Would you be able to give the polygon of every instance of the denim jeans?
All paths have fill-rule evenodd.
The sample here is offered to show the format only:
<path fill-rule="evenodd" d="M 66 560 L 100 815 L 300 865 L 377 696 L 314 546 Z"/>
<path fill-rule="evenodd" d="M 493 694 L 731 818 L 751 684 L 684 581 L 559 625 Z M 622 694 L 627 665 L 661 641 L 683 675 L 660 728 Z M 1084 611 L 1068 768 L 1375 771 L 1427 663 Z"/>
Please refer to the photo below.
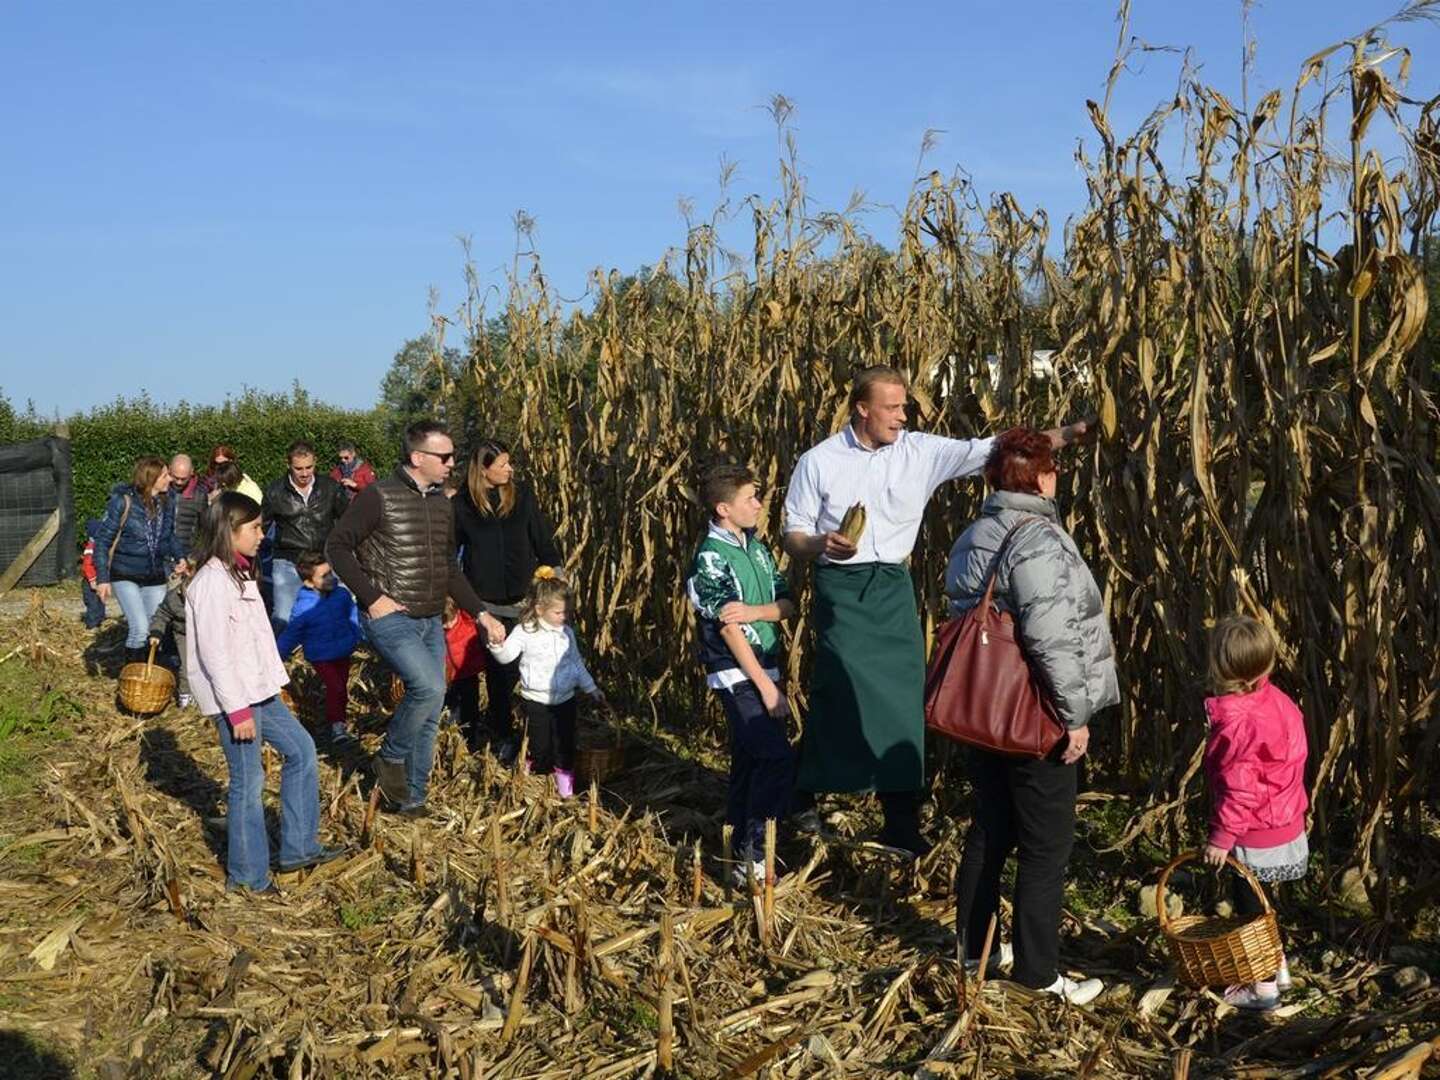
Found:
<path fill-rule="evenodd" d="M 277 631 L 282 629 L 288 622 L 302 583 L 294 562 L 277 557 L 272 560 L 271 567 L 272 608 L 271 615 Z"/>
<path fill-rule="evenodd" d="M 116 580 L 111 583 L 114 596 L 127 622 L 126 648 L 138 649 L 147 645 L 150 620 L 168 592 L 165 584 L 143 586 L 131 581 Z"/>
<path fill-rule="evenodd" d="M 236 742 L 224 713 L 213 717 L 229 769 L 227 876 L 229 885 L 261 890 L 270 883 L 270 857 L 262 800 L 265 779 L 261 751 L 262 742 L 273 746 L 283 757 L 280 792 L 281 834 L 279 861 L 283 864 L 296 864 L 320 851 L 317 836 L 319 817 L 318 771 L 313 740 L 278 695 L 252 707 L 257 735 L 248 742 Z"/>
<path fill-rule="evenodd" d="M 729 725 L 730 764 L 727 820 L 735 829 L 736 856 L 758 861 L 764 857 L 766 819 L 782 820 L 790 810 L 796 769 L 796 756 L 787 738 L 785 720 L 772 717 L 765 707 L 755 684 L 747 679 L 718 693 Z"/>
<path fill-rule="evenodd" d="M 409 796 L 404 808 L 421 805 L 425 801 L 439 721 L 446 693 L 444 632 L 440 616 L 418 618 L 396 611 L 377 620 L 365 619 L 364 626 L 371 644 L 403 681 L 406 692 L 392 717 L 379 753 L 383 759 L 406 763 Z"/>

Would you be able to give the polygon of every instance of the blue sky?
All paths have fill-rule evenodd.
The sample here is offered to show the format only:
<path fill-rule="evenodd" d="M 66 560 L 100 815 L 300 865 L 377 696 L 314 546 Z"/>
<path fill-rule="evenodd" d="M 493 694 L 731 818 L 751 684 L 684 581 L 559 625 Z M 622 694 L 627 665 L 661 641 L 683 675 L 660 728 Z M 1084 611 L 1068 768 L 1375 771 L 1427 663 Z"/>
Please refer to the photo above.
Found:
<path fill-rule="evenodd" d="M 1009 189 L 1059 222 L 1084 199 L 1072 153 L 1089 129 L 1084 99 L 1100 96 L 1115 41 L 1114 4 L 1097 0 L 923 3 L 587 4 L 154 2 L 130 4 L 0 2 L 0 114 L 6 147 L 0 178 L 0 386 L 12 401 L 66 413 L 144 389 L 161 401 L 217 402 L 243 385 L 283 390 L 297 377 L 312 393 L 345 406 L 368 406 L 396 348 L 426 327 L 427 291 L 436 287 L 444 310 L 462 299 L 460 234 L 468 234 L 484 280 L 497 284 L 514 248 L 512 215 L 522 208 L 538 222 L 534 239 L 560 295 L 582 297 L 591 267 L 635 269 L 684 239 L 677 199 L 688 196 L 702 212 L 715 201 L 721 156 L 737 164 L 731 196 L 775 192 L 776 138 L 763 104 L 777 91 L 796 102 L 793 124 L 816 204 L 838 209 L 858 187 L 874 205 L 868 229 L 888 243 L 927 127 L 945 130 L 925 167 L 965 167 L 981 191 Z M 1402 0 L 1269 0 L 1252 13 L 1259 50 L 1253 94 L 1291 84 L 1304 57 L 1395 12 Z M 1135 0 L 1132 31 L 1152 43 L 1192 47 L 1206 81 L 1238 97 L 1241 44 L 1239 0 Z M 1121 85 L 1114 126 L 1126 131 L 1174 89 L 1179 57 L 1155 54 Z M 1417 51 L 1409 92 L 1420 99 L 1440 92 L 1440 30 L 1410 24 L 1392 35 Z"/>

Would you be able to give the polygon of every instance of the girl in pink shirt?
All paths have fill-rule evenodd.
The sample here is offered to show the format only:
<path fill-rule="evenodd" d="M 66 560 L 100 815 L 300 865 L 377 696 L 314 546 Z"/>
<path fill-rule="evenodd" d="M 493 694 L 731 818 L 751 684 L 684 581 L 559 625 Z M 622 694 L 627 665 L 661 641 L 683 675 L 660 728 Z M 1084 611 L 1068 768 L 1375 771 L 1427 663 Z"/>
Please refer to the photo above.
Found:
<path fill-rule="evenodd" d="M 260 505 L 244 494 L 226 491 L 207 507 L 200 525 L 196 556 L 198 568 L 186 591 L 187 636 L 185 665 L 195 703 L 214 722 L 227 763 L 230 781 L 227 802 L 227 887 L 274 895 L 279 893 L 271 878 L 271 860 L 262 802 L 265 777 L 259 747 L 268 742 L 283 758 L 280 787 L 281 844 L 276 865 L 283 872 L 311 867 L 343 855 L 343 849 L 323 847 L 318 840 L 318 775 L 314 742 L 278 695 L 288 679 L 259 590 L 257 555 L 263 535 Z"/>
<path fill-rule="evenodd" d="M 1228 854 L 1251 869 L 1259 880 L 1266 883 L 1296 880 L 1306 875 L 1309 853 L 1304 820 L 1308 806 L 1304 775 L 1308 748 L 1303 716 L 1294 701 L 1269 681 L 1276 655 L 1275 640 L 1264 624 L 1243 615 L 1221 619 L 1210 636 L 1209 677 L 1215 695 L 1204 702 L 1209 723 L 1204 765 L 1212 804 L 1205 862 L 1222 867 Z M 1225 1001 L 1240 1008 L 1267 1011 L 1278 1006 L 1280 994 L 1292 985 L 1287 961 L 1283 958 L 1276 979 L 1227 989 Z M 1234 904 L 1237 915 L 1258 915 L 1263 911 L 1251 888 L 1237 877 Z"/>

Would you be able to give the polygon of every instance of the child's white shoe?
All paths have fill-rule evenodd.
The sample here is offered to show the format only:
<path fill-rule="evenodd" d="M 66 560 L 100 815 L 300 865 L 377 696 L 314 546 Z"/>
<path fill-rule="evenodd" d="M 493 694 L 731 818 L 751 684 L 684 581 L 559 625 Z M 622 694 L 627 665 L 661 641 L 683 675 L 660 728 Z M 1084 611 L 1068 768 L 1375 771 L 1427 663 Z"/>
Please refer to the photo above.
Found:
<path fill-rule="evenodd" d="M 1293 982 L 1287 958 L 1282 955 L 1280 967 L 1275 978 L 1275 984 L 1278 992 L 1282 994 L 1291 990 L 1293 986 Z"/>
<path fill-rule="evenodd" d="M 743 888 L 747 887 L 752 877 L 754 882 L 758 886 L 763 885 L 766 876 L 765 863 L 759 860 L 753 861 L 741 859 L 732 869 L 732 879 L 736 887 Z"/>
<path fill-rule="evenodd" d="M 1013 968 L 1014 956 L 1013 945 L 1001 941 L 992 950 L 990 960 L 986 967 L 987 975 L 1000 970 L 1007 970 Z M 965 959 L 964 964 L 967 974 L 979 973 L 979 960 Z"/>
<path fill-rule="evenodd" d="M 182 692 L 178 694 L 178 706 L 181 708 L 187 708 L 191 706 L 193 702 L 192 694 Z"/>
<path fill-rule="evenodd" d="M 1076 981 L 1064 976 L 1058 976 L 1055 983 L 1045 988 L 1043 992 L 1054 994 L 1063 998 L 1072 1005 L 1081 1006 L 1091 1003 L 1103 991 L 1104 985 L 1101 980 L 1093 978 Z"/>
<path fill-rule="evenodd" d="M 1279 993 L 1276 981 L 1263 981 L 1252 984 L 1231 987 L 1225 991 L 1223 998 L 1226 1003 L 1236 1008 L 1251 1011 L 1271 1011 L 1279 1005 Z"/>

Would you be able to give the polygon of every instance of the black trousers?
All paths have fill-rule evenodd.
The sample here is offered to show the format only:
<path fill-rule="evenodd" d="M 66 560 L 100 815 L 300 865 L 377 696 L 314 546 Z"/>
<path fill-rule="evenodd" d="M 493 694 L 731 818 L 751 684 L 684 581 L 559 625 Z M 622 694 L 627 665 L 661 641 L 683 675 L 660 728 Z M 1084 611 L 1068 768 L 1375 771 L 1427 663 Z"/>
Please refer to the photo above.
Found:
<path fill-rule="evenodd" d="M 493 738 L 501 739 L 514 735 L 513 697 L 515 687 L 519 680 L 519 659 L 503 666 L 489 656 L 485 671 L 487 694 L 486 720 Z M 507 633 L 514 629 L 518 620 L 508 617 L 499 617 Z"/>
<path fill-rule="evenodd" d="M 718 691 L 729 725 L 730 769 L 726 819 L 735 829 L 736 857 L 758 861 L 764 857 L 765 821 L 769 819 L 782 820 L 790 811 L 797 758 L 787 738 L 785 721 L 769 715 L 754 684 L 747 680 L 731 688 Z"/>
<path fill-rule="evenodd" d="M 481 744 L 483 735 L 479 705 L 478 686 L 479 675 L 474 675 L 452 681 L 447 691 L 446 705 L 457 713 L 456 720 L 460 730 L 464 735 L 470 748 L 474 750 Z"/>
<path fill-rule="evenodd" d="M 1064 742 L 1051 757 L 1043 760 L 1013 758 L 971 749 L 970 774 L 974 790 L 975 808 L 956 882 L 958 932 L 964 933 L 967 959 L 979 959 L 990 919 L 998 910 L 1002 869 L 1012 851 L 1017 853 L 1017 873 L 1013 909 L 1014 981 L 1036 990 L 1052 985 L 1057 977 L 1060 921 L 1065 871 L 1073 848 L 1078 765 L 1064 765 L 1058 758 Z"/>
<path fill-rule="evenodd" d="M 567 771 L 574 771 L 576 748 L 576 699 L 572 697 L 566 702 L 552 705 L 521 699 L 527 720 L 528 746 L 532 772 L 538 775 L 549 774 L 557 768 Z"/>

